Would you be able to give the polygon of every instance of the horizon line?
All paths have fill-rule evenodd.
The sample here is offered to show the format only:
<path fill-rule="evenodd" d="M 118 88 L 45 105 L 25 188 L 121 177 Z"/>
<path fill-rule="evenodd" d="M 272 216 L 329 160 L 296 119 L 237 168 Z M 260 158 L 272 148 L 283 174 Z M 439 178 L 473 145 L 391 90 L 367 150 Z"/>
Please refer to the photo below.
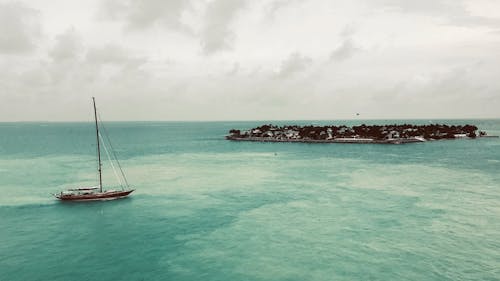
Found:
<path fill-rule="evenodd" d="M 409 120 L 426 120 L 430 121 L 437 120 L 496 120 L 500 119 L 500 117 L 484 117 L 462 118 L 445 118 L 442 117 L 438 118 L 371 118 L 364 119 L 360 118 L 351 118 L 329 119 L 252 119 L 218 120 L 112 120 L 100 121 L 103 122 L 182 122 L 187 123 L 191 122 L 195 123 L 214 122 L 275 122 L 298 121 L 357 121 L 355 120 L 364 121 L 383 121 L 388 120 L 394 121 L 398 120 L 402 121 Z M 0 123 L 82 123 L 95 122 L 90 120 L 71 120 L 67 121 L 57 120 L 18 120 L 14 121 L 0 121 Z"/>

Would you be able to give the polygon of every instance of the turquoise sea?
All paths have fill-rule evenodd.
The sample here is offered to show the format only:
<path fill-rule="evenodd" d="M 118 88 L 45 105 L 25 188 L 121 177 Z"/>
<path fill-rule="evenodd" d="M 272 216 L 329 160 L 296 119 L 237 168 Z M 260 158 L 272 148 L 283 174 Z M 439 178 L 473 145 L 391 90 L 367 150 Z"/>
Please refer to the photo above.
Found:
<path fill-rule="evenodd" d="M 450 140 L 400 145 L 271 143 L 231 142 L 223 138 L 230 128 L 244 129 L 267 123 L 261 122 L 113 122 L 105 124 L 129 181 L 137 189 L 130 198 L 116 201 L 85 203 L 59 203 L 50 194 L 65 188 L 97 184 L 93 123 L 0 123 L 0 281 L 75 280 L 348 280 L 500 280 L 500 138 Z M 277 124 L 345 124 L 428 123 L 429 120 L 390 120 L 352 121 L 301 121 L 271 122 Z M 439 123 L 458 124 L 472 123 L 493 135 L 500 135 L 500 120 L 432 120 Z M 112 170 L 104 165 L 104 185 L 110 187 L 116 184 Z"/>

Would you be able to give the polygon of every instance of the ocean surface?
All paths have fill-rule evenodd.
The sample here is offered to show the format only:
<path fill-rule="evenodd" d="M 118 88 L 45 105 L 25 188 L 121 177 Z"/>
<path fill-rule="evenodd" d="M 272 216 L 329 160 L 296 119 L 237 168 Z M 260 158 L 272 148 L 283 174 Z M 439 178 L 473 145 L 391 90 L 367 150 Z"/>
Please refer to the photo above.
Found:
<path fill-rule="evenodd" d="M 246 129 L 263 124 L 344 124 L 429 123 L 429 120 L 390 120 L 352 121 L 223 122 L 112 122 L 105 125 L 129 181 L 136 190 L 130 198 L 106 202 L 80 203 L 60 203 L 50 195 L 62 189 L 84 185 L 96 185 L 95 135 L 93 123 L 0 123 L 0 281 L 77 280 L 301 280 L 500 280 L 500 138 L 488 138 L 439 141 L 401 145 L 230 142 L 223 139 L 231 128 Z M 471 123 L 493 135 L 500 135 L 500 120 L 433 120 L 434 123 L 460 124 Z M 104 187 L 111 188 L 117 185 L 111 168 L 104 162 Z"/>

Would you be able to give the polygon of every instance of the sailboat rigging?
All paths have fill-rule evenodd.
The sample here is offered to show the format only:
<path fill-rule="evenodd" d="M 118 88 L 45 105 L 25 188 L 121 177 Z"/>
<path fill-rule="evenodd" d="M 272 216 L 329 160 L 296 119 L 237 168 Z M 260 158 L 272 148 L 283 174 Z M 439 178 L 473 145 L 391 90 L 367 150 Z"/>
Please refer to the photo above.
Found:
<path fill-rule="evenodd" d="M 96 187 L 84 187 L 69 189 L 53 195 L 58 199 L 64 201 L 98 201 L 118 199 L 126 197 L 134 191 L 134 189 L 130 189 L 124 173 L 113 149 L 108 136 L 106 135 L 109 144 L 117 163 L 125 183 L 125 188 L 119 179 L 108 151 L 104 144 L 103 147 L 111 163 L 112 168 L 120 183 L 122 190 L 103 190 L 102 177 L 101 147 L 104 143 L 99 130 L 98 117 L 94 96 L 93 99 L 93 103 L 96 135 L 97 151 L 99 185 Z"/>

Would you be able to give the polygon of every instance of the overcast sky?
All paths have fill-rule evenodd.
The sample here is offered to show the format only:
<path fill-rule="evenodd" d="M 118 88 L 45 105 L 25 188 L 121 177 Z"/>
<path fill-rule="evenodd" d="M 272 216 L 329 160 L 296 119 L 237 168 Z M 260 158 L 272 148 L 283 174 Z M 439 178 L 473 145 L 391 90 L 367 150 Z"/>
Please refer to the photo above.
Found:
<path fill-rule="evenodd" d="M 89 120 L 91 116 L 91 97 L 95 95 L 103 120 L 207 120 L 332 119 L 361 118 L 365 119 L 396 118 L 500 118 L 500 1 L 494 0 L 344 0 L 214 0 L 210 1 L 166 0 L 122 0 L 78 1 L 56 0 L 10 1 L 0 0 L 0 121 L 52 120 L 57 121 Z"/>

